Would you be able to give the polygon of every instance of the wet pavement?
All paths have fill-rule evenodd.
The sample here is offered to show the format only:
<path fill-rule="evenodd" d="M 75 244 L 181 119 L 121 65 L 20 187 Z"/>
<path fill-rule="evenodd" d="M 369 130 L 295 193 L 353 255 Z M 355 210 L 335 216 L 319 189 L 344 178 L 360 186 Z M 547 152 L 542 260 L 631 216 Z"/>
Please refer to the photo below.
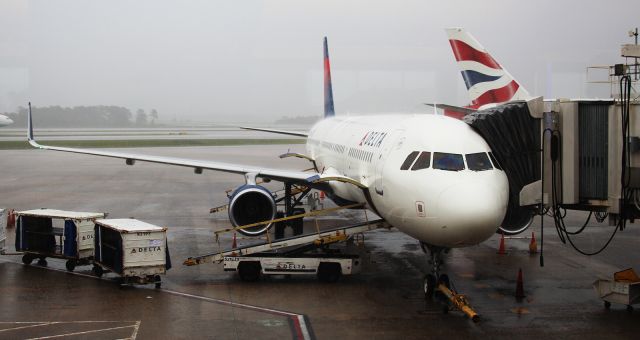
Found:
<path fill-rule="evenodd" d="M 538 255 L 529 255 L 529 238 L 506 239 L 507 255 L 498 255 L 499 235 L 477 246 L 452 250 L 445 258 L 444 270 L 450 277 L 456 289 L 465 294 L 481 317 L 480 323 L 474 323 L 456 310 L 443 315 L 441 303 L 423 300 L 422 279 L 427 269 L 427 258 L 415 240 L 394 229 L 373 231 L 366 234 L 364 247 L 356 249 L 363 257 L 363 271 L 332 284 L 319 283 L 314 277 L 273 277 L 250 283 L 240 281 L 234 273 L 223 272 L 221 265 L 213 264 L 185 267 L 181 263 L 186 257 L 208 253 L 217 250 L 212 231 L 228 227 L 226 213 L 208 214 L 209 208 L 226 203 L 225 191 L 242 183 L 242 176 L 206 171 L 201 176 L 186 168 L 139 163 L 132 167 L 119 160 L 36 150 L 1 151 L 0 206 L 22 210 L 44 207 L 82 211 L 106 211 L 110 217 L 134 217 L 147 222 L 169 227 L 169 245 L 174 266 L 164 278 L 162 289 L 156 290 L 152 285 L 120 288 L 112 274 L 98 280 L 90 274 L 90 266 L 77 268 L 74 273 L 66 273 L 63 260 L 49 259 L 47 268 L 21 265 L 20 256 L 0 256 L 0 338 L 14 339 L 51 337 L 104 339 L 141 338 L 285 339 L 289 338 L 346 339 L 398 339 L 484 337 L 495 339 L 530 338 L 597 339 L 604 338 L 635 339 L 640 311 L 629 313 L 622 304 L 606 310 L 591 285 L 599 277 L 608 278 L 617 270 L 633 267 L 639 272 L 640 232 L 634 223 L 617 235 L 608 249 L 593 258 L 580 255 L 569 246 L 560 243 L 550 220 L 545 220 L 545 266 L 540 268 Z M 304 160 L 280 159 L 276 156 L 287 151 L 303 152 L 302 145 L 127 149 L 131 152 L 303 169 L 309 166 Z M 587 250 L 598 249 L 608 238 L 613 227 L 591 221 L 585 233 L 576 237 L 577 244 Z M 323 218 L 322 223 L 348 224 L 350 220 L 362 217 L 355 213 L 344 213 L 335 219 Z M 523 270 L 525 298 L 519 302 L 514 298 L 519 268 Z M 567 226 L 580 226 L 586 217 L 584 213 L 568 213 Z M 540 244 L 540 227 L 537 219 L 532 228 Z M 221 239 L 222 248 L 231 244 L 229 235 Z M 308 220 L 306 228 L 313 228 L 313 220 Z"/>

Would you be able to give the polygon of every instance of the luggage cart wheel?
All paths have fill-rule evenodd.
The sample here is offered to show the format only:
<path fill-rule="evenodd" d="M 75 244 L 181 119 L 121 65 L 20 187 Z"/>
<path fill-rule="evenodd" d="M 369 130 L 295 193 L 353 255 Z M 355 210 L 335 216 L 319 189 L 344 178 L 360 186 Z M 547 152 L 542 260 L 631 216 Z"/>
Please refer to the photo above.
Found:
<path fill-rule="evenodd" d="M 65 264 L 66 268 L 69 272 L 73 272 L 76 266 L 76 261 L 74 260 L 67 260 Z"/>
<path fill-rule="evenodd" d="M 93 272 L 96 276 L 100 278 L 104 273 L 104 271 L 102 267 L 97 265 L 94 265 L 93 268 Z"/>
<path fill-rule="evenodd" d="M 154 278 L 155 283 L 155 287 L 156 289 L 160 289 L 161 287 L 161 279 L 159 275 L 156 275 Z"/>
<path fill-rule="evenodd" d="M 610 309 L 611 305 L 612 304 L 608 301 L 604 301 L 604 305 L 605 309 Z"/>
<path fill-rule="evenodd" d="M 45 258 L 43 257 L 39 258 L 39 259 L 37 263 L 39 266 L 46 267 L 48 263 L 47 262 Z"/>
<path fill-rule="evenodd" d="M 318 281 L 330 283 L 336 282 L 340 278 L 341 274 L 341 267 L 339 263 L 332 263 L 324 262 L 319 265 L 317 272 Z"/>
<path fill-rule="evenodd" d="M 26 265 L 30 265 L 32 262 L 34 258 L 29 254 L 24 254 L 22 258 L 22 262 Z"/>
<path fill-rule="evenodd" d="M 634 309 L 632 305 L 627 305 L 626 309 L 628 313 L 629 311 L 630 313 L 633 312 Z"/>
<path fill-rule="evenodd" d="M 254 282 L 258 280 L 260 276 L 261 267 L 260 262 L 248 261 L 243 261 L 238 266 L 238 273 L 241 279 L 242 280 L 248 282 Z"/>

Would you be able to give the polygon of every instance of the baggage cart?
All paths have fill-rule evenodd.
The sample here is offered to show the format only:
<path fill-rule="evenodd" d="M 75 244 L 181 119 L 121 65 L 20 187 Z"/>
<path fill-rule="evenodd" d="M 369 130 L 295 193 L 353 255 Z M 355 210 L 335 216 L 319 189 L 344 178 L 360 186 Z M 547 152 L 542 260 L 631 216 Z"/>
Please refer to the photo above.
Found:
<path fill-rule="evenodd" d="M 611 303 L 624 304 L 629 312 L 633 311 L 633 305 L 639 303 L 640 303 L 640 276 L 639 278 L 632 268 L 617 272 L 614 275 L 614 280 L 600 279 L 595 281 L 593 285 L 600 298 L 604 301 L 604 305 L 608 310 L 611 306 Z"/>
<path fill-rule="evenodd" d="M 107 271 L 120 275 L 122 284 L 147 284 L 154 283 L 157 289 L 161 287 L 161 279 L 160 275 L 165 274 L 171 265 L 166 234 L 167 228 L 154 225 L 134 219 L 104 219 L 95 221 L 95 254 L 93 271 L 96 276 L 100 277 Z"/>
<path fill-rule="evenodd" d="M 17 219 L 15 243 L 15 250 L 23 253 L 22 262 L 28 265 L 35 259 L 39 258 L 38 265 L 47 266 L 46 257 L 66 259 L 66 270 L 73 271 L 77 265 L 90 265 L 94 255 L 93 236 L 93 229 L 94 221 L 105 217 L 106 213 L 68 211 L 45 208 L 16 212 Z"/>

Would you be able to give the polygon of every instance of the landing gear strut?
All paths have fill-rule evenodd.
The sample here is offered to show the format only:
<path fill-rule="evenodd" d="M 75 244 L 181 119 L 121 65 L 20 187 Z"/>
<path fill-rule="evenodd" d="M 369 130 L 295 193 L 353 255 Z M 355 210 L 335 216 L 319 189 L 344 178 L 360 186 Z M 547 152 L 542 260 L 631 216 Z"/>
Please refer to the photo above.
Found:
<path fill-rule="evenodd" d="M 423 284 L 425 299 L 430 299 L 435 296 L 442 304 L 442 310 L 445 314 L 454 308 L 461 311 L 466 314 L 469 318 L 475 322 L 479 322 L 479 316 L 470 306 L 465 296 L 456 292 L 456 290 L 450 282 L 449 277 L 445 274 L 440 274 L 440 268 L 442 264 L 442 254 L 447 253 L 450 249 L 433 246 L 421 243 L 422 248 L 425 253 L 428 251 L 430 256 L 431 273 L 427 274 L 424 279 Z"/>
<path fill-rule="evenodd" d="M 311 188 L 303 188 L 305 189 L 294 188 L 291 183 L 285 182 L 284 187 L 284 196 L 276 200 L 276 203 L 284 202 L 284 212 L 278 212 L 276 218 L 287 217 L 300 214 L 304 214 L 305 212 L 304 208 L 296 208 L 305 196 L 310 192 Z M 294 219 L 296 220 L 277 222 L 275 225 L 275 239 L 283 239 L 286 226 L 291 226 L 293 230 L 293 236 L 300 235 L 303 233 L 303 219 Z"/>
<path fill-rule="evenodd" d="M 448 276 L 446 274 L 440 275 L 440 268 L 442 264 L 442 254 L 449 251 L 448 249 L 440 247 L 428 245 L 424 243 L 421 243 L 421 247 L 426 254 L 427 251 L 430 255 L 429 263 L 431 268 L 431 273 L 427 274 L 424 278 L 423 282 L 423 286 L 424 294 L 426 299 L 431 299 L 433 296 L 437 286 L 439 283 L 443 283 L 446 281 L 447 286 L 449 282 Z"/>

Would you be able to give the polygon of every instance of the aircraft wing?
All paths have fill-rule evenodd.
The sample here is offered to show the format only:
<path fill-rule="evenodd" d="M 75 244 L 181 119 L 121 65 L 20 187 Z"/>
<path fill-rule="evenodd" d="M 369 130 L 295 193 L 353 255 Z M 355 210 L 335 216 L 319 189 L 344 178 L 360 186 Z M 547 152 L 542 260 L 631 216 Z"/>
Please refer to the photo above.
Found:
<path fill-rule="evenodd" d="M 300 184 L 313 186 L 315 184 L 320 185 L 327 182 L 334 181 L 349 183 L 357 186 L 361 188 L 367 188 L 364 185 L 348 177 L 337 175 L 331 175 L 314 172 L 284 170 L 253 166 L 220 162 L 188 159 L 159 156 L 144 155 L 122 152 L 91 149 L 84 149 L 41 145 L 34 139 L 31 113 L 29 110 L 28 123 L 28 141 L 35 148 L 58 151 L 124 159 L 128 165 L 132 165 L 137 161 L 156 163 L 180 166 L 193 168 L 196 173 L 200 173 L 204 170 L 209 170 L 240 174 L 247 176 L 251 176 L 285 182 L 292 182 Z"/>
<path fill-rule="evenodd" d="M 248 127 L 240 127 L 241 129 L 259 131 L 272 133 L 288 135 L 302 137 L 308 137 L 308 134 L 300 132 L 290 131 L 271 129 L 260 128 Z"/>

